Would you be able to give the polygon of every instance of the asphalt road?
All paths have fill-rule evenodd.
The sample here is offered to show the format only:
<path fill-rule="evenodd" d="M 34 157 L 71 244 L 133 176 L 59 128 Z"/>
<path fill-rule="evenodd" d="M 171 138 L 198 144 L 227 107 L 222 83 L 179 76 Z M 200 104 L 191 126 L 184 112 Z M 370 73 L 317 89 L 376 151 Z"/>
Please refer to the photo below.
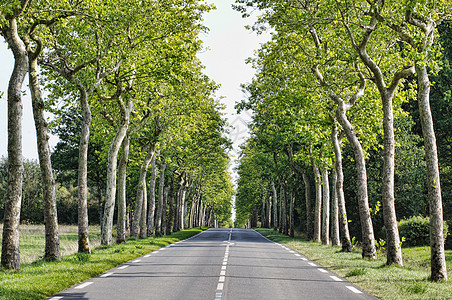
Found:
<path fill-rule="evenodd" d="M 283 299 L 376 299 L 335 274 L 282 245 L 270 241 L 253 230 L 237 229 L 210 229 L 191 238 L 171 245 L 119 266 L 97 277 L 86 281 L 49 298 L 53 300 L 86 299 L 120 299 L 133 300 L 137 299 L 180 300 L 196 299 L 201 300 Z"/>

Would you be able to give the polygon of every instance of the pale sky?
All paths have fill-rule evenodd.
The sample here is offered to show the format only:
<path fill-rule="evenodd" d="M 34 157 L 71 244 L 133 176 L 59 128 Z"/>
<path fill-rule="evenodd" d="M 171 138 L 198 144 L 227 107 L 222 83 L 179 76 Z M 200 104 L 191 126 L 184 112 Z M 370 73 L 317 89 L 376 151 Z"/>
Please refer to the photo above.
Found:
<path fill-rule="evenodd" d="M 259 48 L 260 44 L 268 40 L 268 36 L 258 36 L 253 32 L 249 31 L 243 27 L 252 23 L 254 18 L 242 19 L 240 13 L 233 10 L 231 6 L 236 0 L 211 0 L 208 2 L 216 4 L 217 9 L 205 15 L 205 24 L 210 30 L 208 34 L 202 34 L 201 38 L 208 49 L 199 54 L 200 59 L 206 67 L 205 74 L 222 86 L 216 97 L 223 96 L 222 102 L 227 106 L 226 113 L 231 124 L 235 126 L 235 130 L 231 131 L 230 138 L 234 141 L 235 150 L 247 134 L 245 122 L 251 119 L 246 112 L 239 116 L 235 114 L 234 104 L 243 98 L 240 87 L 241 83 L 249 82 L 253 76 L 254 72 L 250 65 L 245 65 L 245 59 L 252 56 L 255 50 Z M 0 156 L 7 156 L 7 107 L 6 94 L 8 82 L 13 68 L 13 57 L 11 52 L 7 47 L 3 39 L 0 45 L 0 91 L 4 93 L 0 101 Z M 36 137 L 33 120 L 30 96 L 26 95 L 23 99 L 24 112 L 23 123 L 23 157 L 37 159 Z M 55 145 L 57 138 L 53 137 L 51 141 L 51 146 Z M 24 90 L 27 90 L 27 81 L 24 85 Z"/>

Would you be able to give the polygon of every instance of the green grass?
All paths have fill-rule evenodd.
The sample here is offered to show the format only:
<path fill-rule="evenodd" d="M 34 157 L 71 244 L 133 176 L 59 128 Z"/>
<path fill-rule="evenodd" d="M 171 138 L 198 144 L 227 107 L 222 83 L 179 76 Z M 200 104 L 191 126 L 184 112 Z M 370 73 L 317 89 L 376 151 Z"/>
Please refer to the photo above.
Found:
<path fill-rule="evenodd" d="M 42 258 L 44 253 L 45 241 L 45 236 L 44 225 L 20 225 L 19 229 L 20 233 L 20 255 L 21 263 L 25 264 L 34 262 Z M 78 246 L 78 229 L 76 225 L 60 225 L 59 227 L 60 247 L 61 255 L 66 256 L 77 252 Z M 100 226 L 89 226 L 90 244 L 91 248 L 97 248 L 100 244 Z M 2 224 L 0 224 L 0 233 L 2 230 Z M 2 239 L 0 235 L 0 244 Z"/>
<path fill-rule="evenodd" d="M 202 228 L 195 228 L 171 234 L 173 235 L 136 240 L 130 237 L 125 244 L 115 245 L 110 247 L 100 246 L 94 249 L 91 254 L 79 254 L 77 253 L 63 257 L 61 261 L 52 262 L 48 262 L 40 260 L 30 263 L 21 264 L 21 272 L 0 271 L 0 299 L 6 299 L 10 300 L 19 299 L 43 299 L 55 294 L 75 284 L 103 273 L 108 270 L 118 265 L 170 244 L 190 237 L 206 229 L 206 227 Z M 40 240 L 36 236 L 29 241 Z"/>
<path fill-rule="evenodd" d="M 430 247 L 423 247 L 403 248 L 404 267 L 386 266 L 386 261 L 384 256 L 379 257 L 376 261 L 365 260 L 361 258 L 361 251 L 355 250 L 350 253 L 342 253 L 340 247 L 336 247 L 326 246 L 299 238 L 291 238 L 278 233 L 270 229 L 255 229 L 260 233 L 272 240 L 280 243 L 303 254 L 312 260 L 327 268 L 372 294 L 382 299 L 451 299 L 452 291 L 452 281 L 442 282 L 437 283 L 429 281 L 430 269 Z M 446 251 L 446 259 L 449 277 L 452 277 L 452 250 Z"/>

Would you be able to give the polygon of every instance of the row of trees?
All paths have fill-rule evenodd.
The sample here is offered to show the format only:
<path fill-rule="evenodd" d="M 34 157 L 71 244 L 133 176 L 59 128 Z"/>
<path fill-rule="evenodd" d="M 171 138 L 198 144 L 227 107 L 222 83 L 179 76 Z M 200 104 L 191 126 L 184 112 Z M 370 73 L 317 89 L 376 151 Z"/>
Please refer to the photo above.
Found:
<path fill-rule="evenodd" d="M 345 201 L 344 168 L 342 152 L 348 148 L 350 159 L 354 162 L 353 195 L 357 202 L 363 257 L 374 259 L 377 253 L 376 236 L 372 216 L 382 207 L 387 264 L 403 265 L 398 229 L 395 192 L 400 189 L 396 184 L 396 133 L 399 138 L 399 149 L 412 145 L 402 153 L 409 157 L 425 153 L 425 174 L 431 230 L 431 277 L 434 281 L 448 279 L 444 253 L 443 214 L 437 147 L 430 104 L 430 76 L 437 68 L 441 53 L 437 37 L 437 27 L 450 17 L 451 7 L 449 1 L 282 1 L 238 0 L 235 8 L 247 16 L 249 9 L 258 9 L 264 12 L 253 28 L 257 32 L 272 28 L 272 40 L 261 47 L 256 58 L 250 60 L 257 71 L 256 78 L 244 87 L 249 97 L 237 105 L 238 110 L 249 109 L 253 110 L 252 137 L 244 147 L 239 170 L 240 177 L 237 198 L 237 209 L 242 221 L 250 216 L 256 221 L 256 208 L 261 207 L 263 225 L 277 227 L 287 233 L 293 233 L 295 190 L 301 177 L 305 183 L 305 199 L 310 199 L 309 173 L 315 178 L 315 204 L 312 210 L 310 201 L 306 201 L 306 232 L 308 237 L 325 244 L 341 242 L 344 251 L 351 251 L 347 205 L 351 200 Z M 418 153 L 410 147 L 419 147 L 410 131 L 412 123 L 402 108 L 411 99 L 418 99 L 417 111 L 424 145 Z M 375 206 L 369 206 L 369 193 L 379 189 L 379 198 Z M 372 168 L 378 169 L 379 182 L 370 181 Z M 407 173 L 420 170 L 417 163 Z M 410 181 L 404 184 L 415 186 L 420 182 Z M 369 171 L 369 162 L 377 162 L 379 166 L 372 165 Z M 276 190 L 277 184 L 281 190 L 279 197 Z"/>
<path fill-rule="evenodd" d="M 127 211 L 133 211 L 131 235 L 142 238 L 154 234 L 180 230 L 187 226 L 208 225 L 227 221 L 230 216 L 232 189 L 231 179 L 227 171 L 229 140 L 225 138 L 226 124 L 220 112 L 222 107 L 213 97 L 218 86 L 202 73 L 202 67 L 195 54 L 202 48 L 198 34 L 206 29 L 201 24 L 203 14 L 213 8 L 202 1 L 171 0 L 165 1 L 145 0 L 83 1 L 34 1 L 23 0 L 5 3 L 1 6 L 0 23 L 2 35 L 14 54 L 15 65 L 8 89 L 8 178 L 4 219 L 1 264 L 7 268 L 20 269 L 18 228 L 20 220 L 23 170 L 21 129 L 22 105 L 22 83 L 28 73 L 38 144 L 39 164 L 42 178 L 44 221 L 46 229 L 45 259 L 60 259 L 54 168 L 61 185 L 77 186 L 79 238 L 79 252 L 90 252 L 88 225 L 88 195 L 95 194 L 101 204 L 101 244 L 112 245 L 115 207 L 117 206 L 117 243 L 125 242 Z M 61 137 L 52 158 L 48 140 L 48 131 L 52 129 Z M 47 110 L 55 114 L 55 120 L 49 126 L 44 114 Z"/>

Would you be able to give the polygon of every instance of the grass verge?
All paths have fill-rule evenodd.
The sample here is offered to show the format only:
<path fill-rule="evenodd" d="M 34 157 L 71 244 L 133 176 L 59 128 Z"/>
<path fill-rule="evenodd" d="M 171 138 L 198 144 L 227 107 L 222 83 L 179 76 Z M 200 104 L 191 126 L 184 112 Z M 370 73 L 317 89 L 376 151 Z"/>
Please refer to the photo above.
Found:
<path fill-rule="evenodd" d="M 114 267 L 123 263 L 170 244 L 190 237 L 208 228 L 207 227 L 184 230 L 171 235 L 137 240 L 133 238 L 129 238 L 125 244 L 120 244 L 109 247 L 100 246 L 94 249 L 91 254 L 75 254 L 63 257 L 60 261 L 48 262 L 40 260 L 32 263 L 22 264 L 20 273 L 12 272 L 6 270 L 0 271 L 0 299 L 6 299 L 10 300 L 21 299 L 44 299 L 78 283 L 90 278 L 97 276 Z"/>
<path fill-rule="evenodd" d="M 292 249 L 297 251 L 342 277 L 379 298 L 384 299 L 451 299 L 452 291 L 452 281 L 435 283 L 428 280 L 430 273 L 430 251 L 429 247 L 423 247 L 403 248 L 404 267 L 387 266 L 384 255 L 380 255 L 378 259 L 373 261 L 361 259 L 361 252 L 356 250 L 350 253 L 341 252 L 341 248 L 337 246 L 333 247 L 319 244 L 299 238 L 291 238 L 270 229 L 259 229 L 257 231 L 273 241 L 283 244 Z M 446 260 L 449 276 L 452 276 L 452 251 L 448 250 L 446 253 Z"/>

